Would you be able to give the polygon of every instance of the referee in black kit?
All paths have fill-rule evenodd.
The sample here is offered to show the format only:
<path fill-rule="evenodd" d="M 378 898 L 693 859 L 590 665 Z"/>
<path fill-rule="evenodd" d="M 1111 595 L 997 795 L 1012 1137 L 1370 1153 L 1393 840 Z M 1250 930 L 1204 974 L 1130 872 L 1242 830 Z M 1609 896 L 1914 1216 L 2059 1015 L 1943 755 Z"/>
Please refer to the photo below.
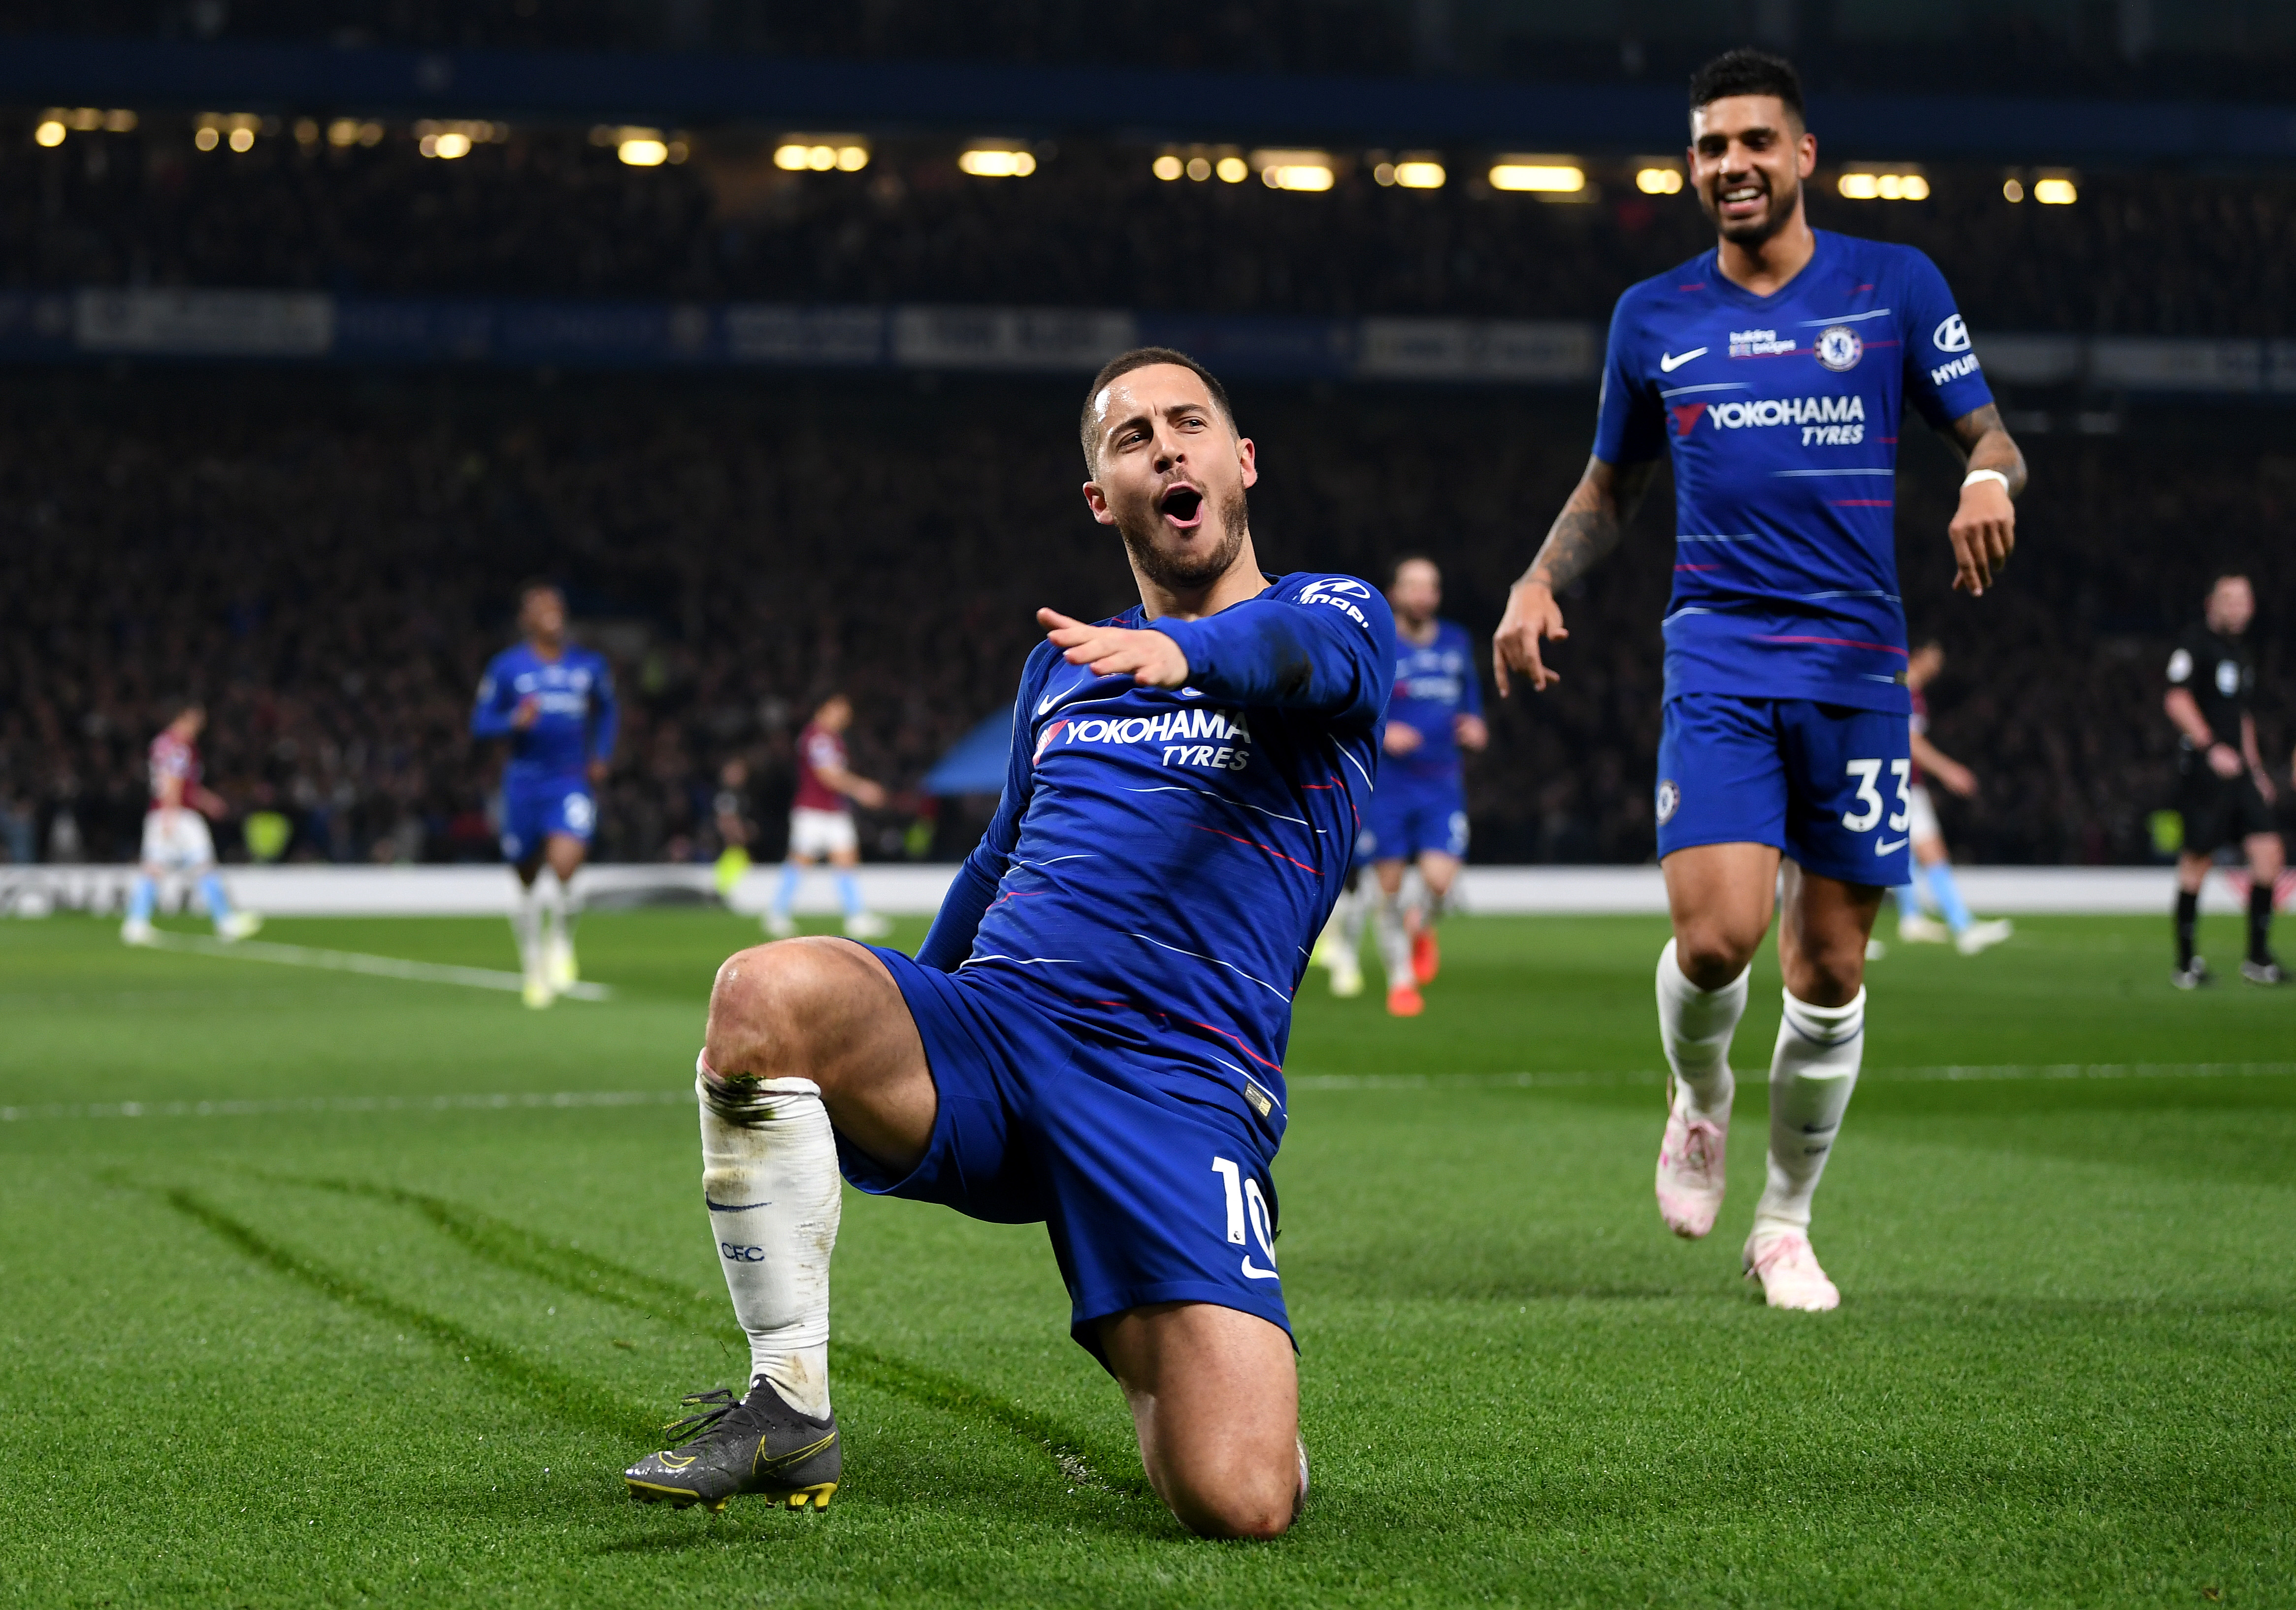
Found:
<path fill-rule="evenodd" d="M 2203 620 L 2183 633 L 2169 661 L 2164 709 L 2180 732 L 2178 808 L 2184 822 L 2176 917 L 2177 969 L 2171 982 L 2190 990 L 2212 982 L 2205 960 L 2194 952 L 2198 895 L 2216 850 L 2236 838 L 2244 849 L 2251 874 L 2247 952 L 2241 975 L 2254 985 L 2279 985 L 2286 977 L 2268 946 L 2275 886 L 2284 866 L 2284 848 L 2274 818 L 2275 786 L 2261 761 L 2251 704 L 2256 677 L 2254 655 L 2243 636 L 2255 613 L 2254 594 L 2247 576 L 2229 572 L 2217 577 L 2209 594 Z"/>

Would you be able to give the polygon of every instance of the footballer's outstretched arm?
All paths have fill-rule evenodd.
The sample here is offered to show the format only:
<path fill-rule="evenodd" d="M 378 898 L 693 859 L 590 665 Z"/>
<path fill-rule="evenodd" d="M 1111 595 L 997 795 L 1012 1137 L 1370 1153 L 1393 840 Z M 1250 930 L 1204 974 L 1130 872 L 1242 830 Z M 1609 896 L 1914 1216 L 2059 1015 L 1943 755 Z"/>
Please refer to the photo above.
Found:
<path fill-rule="evenodd" d="M 1963 485 L 1959 506 L 1948 531 L 1957 563 L 1954 588 L 1979 596 L 2007 561 L 2015 543 L 2013 500 L 2026 487 L 2027 468 L 2021 453 L 2004 425 L 1997 406 L 1988 403 L 1951 421 L 1948 441 L 1972 477 Z"/>
<path fill-rule="evenodd" d="M 1521 671 L 1537 691 L 1559 680 L 1561 674 L 1543 665 L 1540 640 L 1568 637 L 1554 595 L 1587 574 L 1619 545 L 1625 523 L 1636 515 L 1655 474 L 1656 460 L 1614 464 L 1593 457 L 1523 576 L 1512 586 L 1505 616 L 1494 639 L 1494 677 L 1502 698 L 1511 693 L 1510 670 Z"/>
<path fill-rule="evenodd" d="M 1070 663 L 1086 666 L 1096 675 L 1130 674 L 1140 684 L 1172 689 L 1189 684 L 1203 694 L 1251 706 L 1307 710 L 1342 722 L 1375 720 L 1384 707 L 1392 676 L 1394 631 L 1391 610 L 1377 590 L 1353 577 L 1328 576 L 1281 594 L 1274 589 L 1199 619 L 1161 618 L 1144 629 L 1086 625 L 1046 609 L 1037 613 L 1049 642 Z"/>

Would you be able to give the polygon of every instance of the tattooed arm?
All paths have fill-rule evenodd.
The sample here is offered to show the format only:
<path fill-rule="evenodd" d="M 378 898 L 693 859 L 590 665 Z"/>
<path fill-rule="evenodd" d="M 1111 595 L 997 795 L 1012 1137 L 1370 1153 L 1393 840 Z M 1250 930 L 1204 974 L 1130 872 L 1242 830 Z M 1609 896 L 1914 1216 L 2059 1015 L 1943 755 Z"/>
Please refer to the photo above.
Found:
<path fill-rule="evenodd" d="M 1948 441 L 1969 471 L 1995 470 L 2005 478 L 2005 485 L 1989 478 L 1964 486 L 1958 509 L 1948 529 L 1957 565 L 1954 587 L 1979 597 L 2006 562 L 2015 543 L 2013 498 L 2024 490 L 2028 471 L 2021 451 L 2005 429 L 1997 407 L 1989 403 L 1952 421 Z"/>
<path fill-rule="evenodd" d="M 1505 612 L 1494 641 L 1494 673 L 1500 695 L 1510 693 L 1510 671 L 1521 671 L 1538 692 L 1561 678 L 1559 673 L 1543 664 L 1540 640 L 1568 637 L 1554 595 L 1587 573 L 1618 545 L 1624 522 L 1634 516 L 1656 471 L 1656 460 L 1615 465 L 1593 458 L 1525 573 L 1512 587 Z"/>

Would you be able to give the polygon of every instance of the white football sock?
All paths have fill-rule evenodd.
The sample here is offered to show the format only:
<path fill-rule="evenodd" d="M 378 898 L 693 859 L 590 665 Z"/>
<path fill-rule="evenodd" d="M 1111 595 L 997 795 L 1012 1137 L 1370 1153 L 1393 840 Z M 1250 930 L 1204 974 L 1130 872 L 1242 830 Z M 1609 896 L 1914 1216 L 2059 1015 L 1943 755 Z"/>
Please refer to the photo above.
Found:
<path fill-rule="evenodd" d="M 1363 935 L 1371 913 L 1372 886 L 1367 879 L 1358 881 L 1357 887 L 1341 895 L 1335 919 L 1339 928 L 1338 942 L 1349 957 L 1359 957 Z"/>
<path fill-rule="evenodd" d="M 537 876 L 534 887 L 538 911 L 538 933 L 545 947 L 554 947 L 563 936 L 563 889 L 555 875 L 545 867 Z"/>
<path fill-rule="evenodd" d="M 1771 1072 L 1771 1128 L 1767 1188 L 1757 1207 L 1755 1234 L 1769 1229 L 1806 1230 L 1811 1219 L 1811 1200 L 1835 1140 L 1858 1073 L 1862 1055 L 1866 993 L 1863 987 L 1849 1003 L 1837 1008 L 1816 1007 L 1784 992 L 1784 1013 Z"/>
<path fill-rule="evenodd" d="M 555 914 L 555 936 L 571 947 L 584 903 L 577 891 L 576 880 L 579 874 L 578 868 L 575 875 L 557 880 L 556 897 L 552 905 Z"/>
<path fill-rule="evenodd" d="M 1411 957 L 1412 943 L 1405 926 L 1399 895 L 1388 895 L 1382 889 L 1374 896 L 1377 901 L 1374 928 L 1389 991 L 1417 986 Z"/>
<path fill-rule="evenodd" d="M 816 1084 L 803 1078 L 720 1081 L 696 1059 L 708 1215 L 735 1312 L 751 1344 L 750 1382 L 763 1375 L 793 1409 L 819 1418 L 830 1413 L 827 1354 L 830 1266 L 842 1205 L 833 1133 Z"/>
<path fill-rule="evenodd" d="M 1748 1001 L 1750 968 L 1719 989 L 1701 991 L 1678 967 L 1677 942 L 1669 939 L 1657 963 L 1656 994 L 1662 1047 L 1677 1084 L 1676 1100 L 1692 1117 L 1726 1119 L 1735 1084 L 1727 1059 L 1732 1038 Z"/>
<path fill-rule="evenodd" d="M 542 963 L 542 916 L 537 878 L 537 885 L 521 885 L 511 920 L 522 969 L 532 974 Z"/>

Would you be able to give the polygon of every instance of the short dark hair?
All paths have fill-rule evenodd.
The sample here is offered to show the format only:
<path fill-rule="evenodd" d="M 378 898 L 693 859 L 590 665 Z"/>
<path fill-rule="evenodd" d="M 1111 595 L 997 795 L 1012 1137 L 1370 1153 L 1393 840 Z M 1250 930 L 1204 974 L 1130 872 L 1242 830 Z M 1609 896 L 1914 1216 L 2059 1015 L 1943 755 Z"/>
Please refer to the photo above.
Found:
<path fill-rule="evenodd" d="M 1799 123 L 1807 123 L 1802 89 L 1797 69 L 1784 58 L 1755 49 L 1742 47 L 1731 50 L 1707 61 L 1692 75 L 1689 85 L 1689 109 L 1693 112 L 1721 98 L 1742 95 L 1772 95 L 1781 100 Z"/>
<path fill-rule="evenodd" d="M 531 576 L 521 582 L 516 590 L 516 597 L 519 607 L 522 609 L 530 597 L 539 592 L 547 591 L 558 595 L 562 603 L 565 596 L 562 587 L 556 582 L 545 576 Z"/>
<path fill-rule="evenodd" d="M 1407 565 L 1414 563 L 1423 563 L 1437 570 L 1439 576 L 1440 568 L 1431 557 L 1423 552 L 1412 552 L 1398 557 L 1393 562 L 1390 571 L 1390 588 L 1399 578 L 1401 570 Z"/>
<path fill-rule="evenodd" d="M 1123 353 L 1105 363 L 1092 380 L 1080 410 L 1079 429 L 1080 443 L 1089 473 L 1097 473 L 1096 450 L 1099 430 L 1094 405 L 1103 389 L 1122 375 L 1144 367 L 1168 364 L 1187 369 L 1203 381 L 1213 402 L 1233 432 L 1238 434 L 1234 412 L 1224 386 L 1205 366 L 1185 353 L 1164 347 L 1142 347 Z"/>

